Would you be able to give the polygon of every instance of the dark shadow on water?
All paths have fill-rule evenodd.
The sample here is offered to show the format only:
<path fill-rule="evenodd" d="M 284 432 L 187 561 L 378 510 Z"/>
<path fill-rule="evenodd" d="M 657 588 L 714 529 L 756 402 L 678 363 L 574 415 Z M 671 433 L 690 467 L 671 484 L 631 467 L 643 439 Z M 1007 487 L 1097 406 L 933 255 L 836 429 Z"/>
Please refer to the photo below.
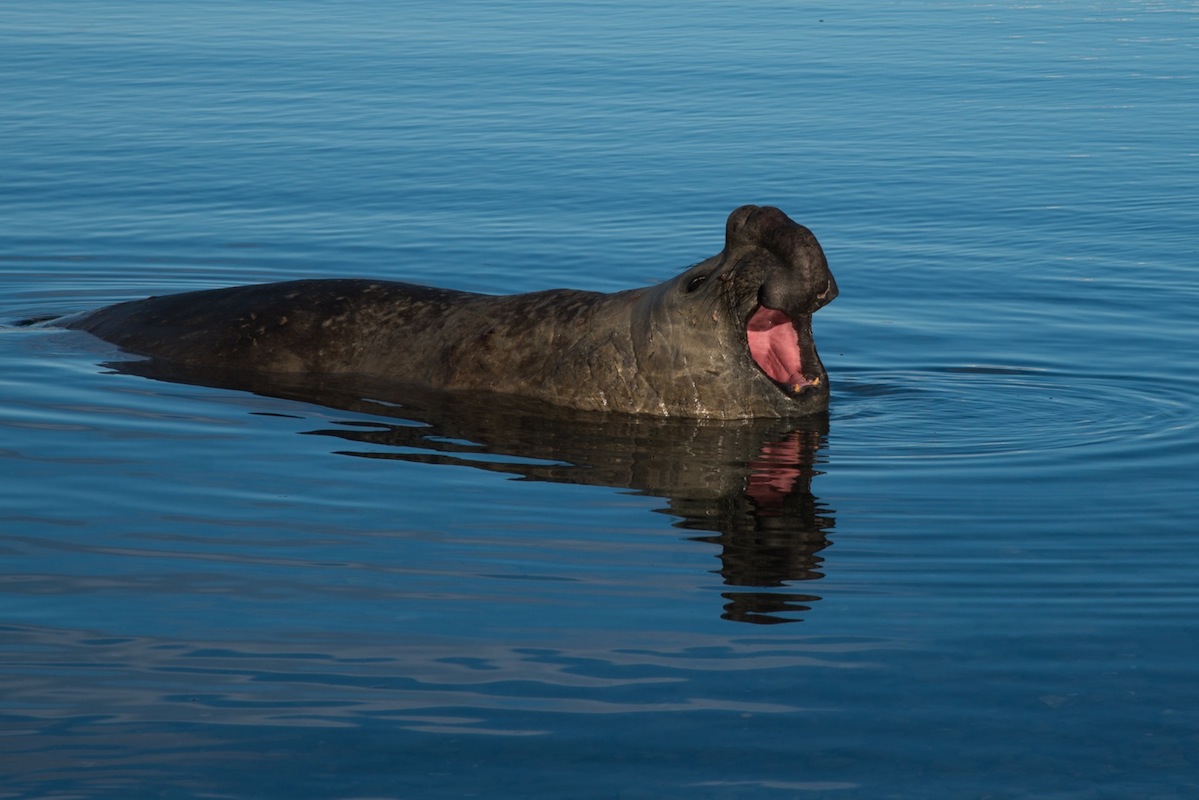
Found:
<path fill-rule="evenodd" d="M 834 525 L 833 513 L 812 494 L 811 484 L 827 433 L 827 416 L 797 420 L 697 421 L 571 411 L 506 396 L 448 393 L 375 382 L 338 380 L 334 384 L 315 379 L 186 370 L 149 361 L 107 363 L 115 371 L 166 381 L 233 389 L 371 415 L 378 421 L 353 421 L 305 433 L 344 440 L 336 452 L 349 456 L 423 463 L 465 465 L 531 480 L 621 488 L 666 500 L 664 512 L 677 518 L 674 525 L 693 533 L 690 539 L 718 546 L 721 567 L 717 570 L 727 588 L 722 617 L 733 621 L 766 624 L 798 621 L 819 596 L 789 591 L 792 584 L 822 578 L 820 552 L 830 544 L 826 534 Z"/>

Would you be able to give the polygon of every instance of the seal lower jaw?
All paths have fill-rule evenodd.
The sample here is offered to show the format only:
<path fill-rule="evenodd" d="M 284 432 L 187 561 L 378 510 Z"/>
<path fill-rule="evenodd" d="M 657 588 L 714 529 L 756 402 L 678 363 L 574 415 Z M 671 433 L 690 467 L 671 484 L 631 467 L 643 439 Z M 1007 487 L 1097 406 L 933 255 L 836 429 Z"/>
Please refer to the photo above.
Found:
<path fill-rule="evenodd" d="M 747 320 L 746 335 L 750 356 L 759 369 L 785 394 L 794 399 L 828 390 L 823 368 L 818 358 L 811 337 L 810 316 L 805 315 L 796 320 L 780 310 L 758 304 Z"/>

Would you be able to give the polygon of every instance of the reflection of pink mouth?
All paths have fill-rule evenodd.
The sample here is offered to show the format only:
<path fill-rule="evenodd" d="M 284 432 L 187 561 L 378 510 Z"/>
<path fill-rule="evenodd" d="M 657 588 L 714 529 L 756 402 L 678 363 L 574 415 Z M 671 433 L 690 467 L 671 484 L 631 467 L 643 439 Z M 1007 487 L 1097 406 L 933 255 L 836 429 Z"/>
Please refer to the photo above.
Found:
<path fill-rule="evenodd" d="M 760 511 L 781 508 L 786 498 L 795 490 L 802 473 L 799 469 L 801 450 L 797 435 L 793 434 L 782 441 L 764 443 L 756 458 L 749 463 L 750 471 L 745 493 L 754 500 Z"/>
<path fill-rule="evenodd" d="M 791 393 L 797 393 L 803 388 L 816 382 L 805 377 L 798 341 L 799 333 L 790 317 L 781 311 L 759 306 L 751 316 L 747 326 L 747 336 L 751 355 L 759 367 L 773 380 L 782 385 Z"/>

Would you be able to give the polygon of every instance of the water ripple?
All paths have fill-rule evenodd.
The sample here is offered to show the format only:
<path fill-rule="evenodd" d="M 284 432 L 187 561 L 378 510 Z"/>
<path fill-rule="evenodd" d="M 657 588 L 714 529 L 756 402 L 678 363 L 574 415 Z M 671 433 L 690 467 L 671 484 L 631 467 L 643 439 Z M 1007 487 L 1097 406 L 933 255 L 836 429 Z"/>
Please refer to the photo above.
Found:
<path fill-rule="evenodd" d="M 1003 457 L 1030 457 L 1073 448 L 1083 448 L 1087 454 L 1165 449 L 1180 431 L 1195 429 L 1199 422 L 1192 400 L 1196 389 L 1177 379 L 1009 366 L 968 364 L 956 366 L 926 366 L 902 370 L 865 368 L 843 371 L 834 387 L 832 442 L 843 441 L 846 445 L 833 451 L 842 457 L 874 461 L 931 459 L 938 461 Z M 927 423 L 931 414 L 940 420 L 934 427 Z"/>

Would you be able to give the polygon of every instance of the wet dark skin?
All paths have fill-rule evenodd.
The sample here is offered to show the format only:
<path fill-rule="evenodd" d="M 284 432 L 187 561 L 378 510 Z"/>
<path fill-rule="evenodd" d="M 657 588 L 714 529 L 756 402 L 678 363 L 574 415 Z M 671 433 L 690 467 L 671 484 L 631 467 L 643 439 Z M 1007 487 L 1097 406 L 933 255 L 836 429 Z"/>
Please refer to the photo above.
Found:
<path fill-rule="evenodd" d="M 84 330 L 136 354 L 178 365 L 272 374 L 361 375 L 438 389 L 520 395 L 575 409 L 714 419 L 805 416 L 827 410 L 829 382 L 811 336 L 811 315 L 838 295 L 822 249 L 811 232 L 773 207 L 742 206 L 728 217 L 724 250 L 658 285 L 610 294 L 560 289 L 496 297 L 395 282 L 363 280 L 306 280 L 185 293 L 118 304 L 66 321 L 68 327 Z"/>

